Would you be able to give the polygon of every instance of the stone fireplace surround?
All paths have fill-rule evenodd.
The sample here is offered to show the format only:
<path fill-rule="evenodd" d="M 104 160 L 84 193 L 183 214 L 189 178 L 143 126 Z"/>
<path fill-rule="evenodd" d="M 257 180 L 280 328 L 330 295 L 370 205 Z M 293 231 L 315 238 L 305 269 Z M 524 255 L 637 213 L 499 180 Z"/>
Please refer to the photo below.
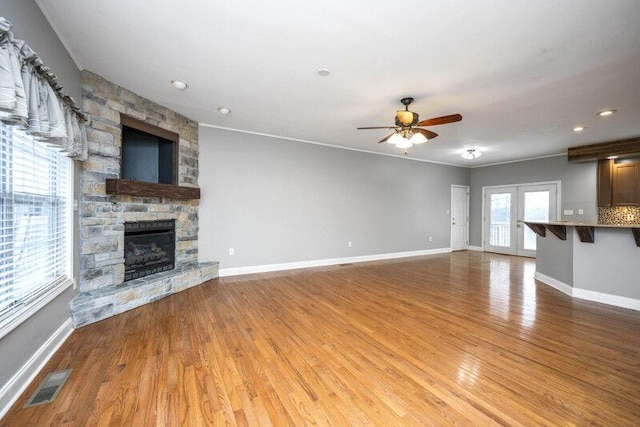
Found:
<path fill-rule="evenodd" d="M 77 328 L 140 306 L 218 277 L 218 263 L 210 262 L 198 263 L 198 200 L 180 200 L 158 197 L 141 197 L 106 194 L 106 178 L 119 178 L 121 138 L 120 113 L 179 134 L 179 160 L 177 185 L 197 188 L 198 170 L 198 128 L 197 123 L 114 84 L 91 72 L 82 71 L 83 110 L 89 115 L 90 121 L 87 131 L 89 157 L 80 167 L 81 194 L 80 199 L 80 264 L 78 282 L 79 293 L 70 304 L 73 325 Z M 175 269 L 124 282 L 124 223 L 129 222 L 175 220 Z"/>

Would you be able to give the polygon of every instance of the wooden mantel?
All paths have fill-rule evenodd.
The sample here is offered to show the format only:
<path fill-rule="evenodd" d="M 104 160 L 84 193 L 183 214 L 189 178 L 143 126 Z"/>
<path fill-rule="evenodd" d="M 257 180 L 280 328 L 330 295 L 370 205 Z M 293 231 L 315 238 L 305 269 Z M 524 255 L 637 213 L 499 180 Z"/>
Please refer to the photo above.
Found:
<path fill-rule="evenodd" d="M 200 189 L 196 187 L 190 187 L 167 184 L 153 183 L 120 179 L 106 179 L 106 193 L 113 195 L 125 195 L 143 197 L 156 197 L 185 200 L 200 199 Z"/>

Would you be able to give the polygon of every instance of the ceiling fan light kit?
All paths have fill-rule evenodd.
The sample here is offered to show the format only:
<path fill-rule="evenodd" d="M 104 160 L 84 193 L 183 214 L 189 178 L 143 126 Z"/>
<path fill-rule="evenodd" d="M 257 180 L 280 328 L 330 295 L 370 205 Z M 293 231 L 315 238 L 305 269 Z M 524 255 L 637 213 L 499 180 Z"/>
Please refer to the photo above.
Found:
<path fill-rule="evenodd" d="M 410 140 L 403 137 L 401 137 L 401 139 L 394 145 L 398 148 L 404 149 L 409 148 L 410 148 L 414 145 L 413 144 Z"/>
<path fill-rule="evenodd" d="M 408 110 L 409 105 L 415 100 L 411 97 L 401 98 L 401 103 L 405 106 L 405 110 L 397 110 L 395 118 L 395 126 L 360 127 L 356 129 L 393 129 L 394 132 L 382 139 L 379 143 L 386 142 L 393 144 L 398 148 L 404 149 L 412 147 L 413 145 L 422 144 L 438 136 L 438 134 L 426 129 L 422 129 L 423 126 L 432 126 L 456 122 L 462 119 L 461 114 L 456 114 L 419 121 L 419 114 Z"/>
<path fill-rule="evenodd" d="M 404 139 L 402 135 L 399 133 L 395 133 L 391 135 L 390 136 L 386 141 L 387 142 L 393 145 L 397 145 L 399 143 Z"/>
<path fill-rule="evenodd" d="M 428 140 L 423 134 L 419 132 L 415 132 L 411 137 L 410 139 L 409 139 L 411 143 L 415 145 L 417 144 L 421 144 L 427 142 Z"/>

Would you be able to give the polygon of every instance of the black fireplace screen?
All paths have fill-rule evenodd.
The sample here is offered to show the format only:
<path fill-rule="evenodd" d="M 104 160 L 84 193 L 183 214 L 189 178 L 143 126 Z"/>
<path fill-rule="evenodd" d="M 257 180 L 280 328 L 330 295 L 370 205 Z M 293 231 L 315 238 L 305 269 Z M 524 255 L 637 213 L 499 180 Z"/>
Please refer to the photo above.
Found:
<path fill-rule="evenodd" d="M 124 255 L 125 261 L 125 281 L 131 280 L 153 274 L 174 269 L 175 265 L 175 220 L 130 222 L 125 223 L 124 240 L 125 251 Z"/>

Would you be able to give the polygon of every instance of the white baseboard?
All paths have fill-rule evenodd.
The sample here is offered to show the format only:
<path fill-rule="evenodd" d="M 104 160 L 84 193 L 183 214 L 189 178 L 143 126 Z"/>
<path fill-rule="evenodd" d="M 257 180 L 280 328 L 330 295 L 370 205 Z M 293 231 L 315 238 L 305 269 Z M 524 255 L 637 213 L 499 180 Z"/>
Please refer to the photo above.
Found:
<path fill-rule="evenodd" d="M 597 302 L 634 310 L 640 311 L 640 300 L 626 297 L 603 293 L 595 291 L 577 288 L 574 288 L 573 295 L 576 298 Z"/>
<path fill-rule="evenodd" d="M 219 270 L 219 276 L 222 277 L 267 272 L 333 265 L 381 260 L 419 256 L 438 254 L 451 252 L 451 248 L 438 248 L 433 249 L 392 253 L 361 256 L 338 258 L 327 259 L 297 262 L 264 265 L 230 268 L 223 268 Z"/>
<path fill-rule="evenodd" d="M 71 334 L 73 330 L 71 319 L 67 319 L 58 329 L 31 357 L 20 369 L 0 390 L 0 419 L 8 412 L 11 407 L 26 389 L 49 360 Z"/>
<path fill-rule="evenodd" d="M 475 251 L 484 252 L 484 251 L 483 247 L 479 246 L 468 246 L 468 250 L 473 251 Z"/>
<path fill-rule="evenodd" d="M 568 295 L 573 297 L 573 287 L 551 277 L 537 271 L 533 274 L 535 279 L 547 285 Z"/>
<path fill-rule="evenodd" d="M 636 299 L 599 292 L 585 289 L 572 287 L 553 278 L 536 271 L 534 278 L 539 281 L 560 291 L 574 298 L 582 299 L 629 309 L 640 311 L 640 300 Z"/>

